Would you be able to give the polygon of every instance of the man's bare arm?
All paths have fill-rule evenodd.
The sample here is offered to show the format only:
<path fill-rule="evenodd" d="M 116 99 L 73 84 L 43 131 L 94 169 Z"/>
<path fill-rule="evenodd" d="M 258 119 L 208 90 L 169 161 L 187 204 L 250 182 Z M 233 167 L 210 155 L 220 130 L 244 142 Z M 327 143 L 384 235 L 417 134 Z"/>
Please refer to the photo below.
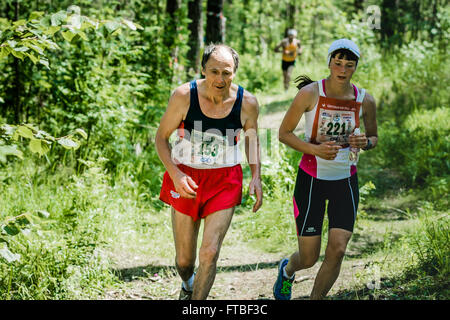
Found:
<path fill-rule="evenodd" d="M 168 106 L 164 114 L 161 119 L 156 135 L 155 140 L 156 149 L 159 157 L 166 169 L 174 184 L 177 191 L 182 197 L 189 198 L 194 198 L 197 194 L 194 190 L 196 186 L 195 182 L 181 171 L 172 160 L 169 138 L 178 127 L 183 120 L 188 109 L 190 101 L 189 90 L 189 84 L 184 84 L 175 90 L 169 100 Z"/>
<path fill-rule="evenodd" d="M 253 207 L 253 212 L 256 212 L 262 206 L 262 192 L 261 175 L 260 152 L 260 147 L 258 133 L 258 123 L 257 123 L 259 112 L 259 105 L 256 98 L 248 92 L 245 93 L 242 109 L 243 128 L 245 133 L 245 151 L 252 175 L 252 179 L 249 186 L 250 195 L 256 193 L 257 200 Z"/>

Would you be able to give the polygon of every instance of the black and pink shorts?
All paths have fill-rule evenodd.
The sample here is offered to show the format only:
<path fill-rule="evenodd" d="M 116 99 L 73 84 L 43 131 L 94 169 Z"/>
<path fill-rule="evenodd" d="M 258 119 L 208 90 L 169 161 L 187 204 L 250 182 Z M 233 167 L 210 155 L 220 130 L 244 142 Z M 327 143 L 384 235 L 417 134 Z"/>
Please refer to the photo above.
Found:
<path fill-rule="evenodd" d="M 347 178 L 338 180 L 324 180 L 315 178 L 299 168 L 293 197 L 294 211 L 298 236 L 310 236 L 321 235 L 323 222 L 326 206 L 326 200 L 328 200 L 327 211 L 328 216 L 329 228 L 340 228 L 352 232 L 356 218 L 359 199 L 358 179 L 356 173 Z"/>

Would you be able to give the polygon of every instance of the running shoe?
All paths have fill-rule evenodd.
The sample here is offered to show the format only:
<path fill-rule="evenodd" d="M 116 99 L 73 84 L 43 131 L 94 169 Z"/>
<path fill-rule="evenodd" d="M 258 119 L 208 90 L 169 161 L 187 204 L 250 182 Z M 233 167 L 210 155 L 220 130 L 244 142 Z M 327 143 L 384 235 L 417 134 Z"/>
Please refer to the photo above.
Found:
<path fill-rule="evenodd" d="M 276 300 L 290 300 L 291 298 L 292 284 L 295 278 L 295 274 L 292 279 L 287 278 L 283 276 L 283 269 L 287 264 L 289 260 L 286 258 L 280 261 L 278 268 L 278 276 L 273 288 L 273 293 Z"/>
<path fill-rule="evenodd" d="M 179 300 L 191 300 L 191 296 L 192 298 L 193 291 L 187 290 L 184 287 L 182 283 L 179 298 Z M 195 271 L 194 274 L 194 278 L 196 274 L 196 272 Z"/>
<path fill-rule="evenodd" d="M 192 294 L 194 292 L 186 290 L 182 285 L 181 287 L 179 298 L 179 300 L 191 300 Z"/>

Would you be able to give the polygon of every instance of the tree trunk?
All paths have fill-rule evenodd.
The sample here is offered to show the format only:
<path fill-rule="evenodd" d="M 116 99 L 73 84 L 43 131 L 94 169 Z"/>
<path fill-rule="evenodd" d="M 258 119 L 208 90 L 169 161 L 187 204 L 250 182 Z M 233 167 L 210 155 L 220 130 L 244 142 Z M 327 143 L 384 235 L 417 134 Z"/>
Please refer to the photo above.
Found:
<path fill-rule="evenodd" d="M 166 5 L 166 12 L 168 16 L 166 27 L 165 41 L 164 41 L 169 50 L 173 53 L 175 47 L 177 32 L 177 27 L 178 21 L 176 13 L 180 7 L 180 0 L 167 0 Z"/>
<path fill-rule="evenodd" d="M 177 53 L 178 49 L 177 44 L 177 27 L 178 23 L 177 12 L 180 7 L 180 0 L 167 0 L 166 5 L 166 14 L 167 16 L 164 39 L 164 43 L 166 47 L 170 52 L 171 60 L 169 66 L 170 78 L 172 78 L 174 71 L 175 64 L 177 63 Z"/>
<path fill-rule="evenodd" d="M 397 8 L 396 1 L 387 0 L 383 0 L 381 4 L 381 39 L 384 43 L 384 44 L 389 46 L 393 42 L 396 29 L 396 24 L 398 23 L 397 18 Z"/>
<path fill-rule="evenodd" d="M 354 0 L 354 12 L 357 13 L 359 12 L 357 11 L 362 11 L 364 6 L 363 7 L 364 1 L 365 0 Z"/>
<path fill-rule="evenodd" d="M 189 39 L 189 49 L 187 53 L 188 65 L 188 76 L 193 73 L 198 74 L 200 70 L 199 66 L 200 64 L 200 49 L 202 41 L 202 0 L 190 0 L 188 4 L 188 17 L 191 21 L 188 26 L 190 32 Z"/>
<path fill-rule="evenodd" d="M 431 29 L 436 28 L 437 30 L 438 19 L 437 15 L 438 11 L 438 0 L 434 0 L 433 3 L 431 21 Z M 432 32 L 430 32 L 431 41 L 433 42 L 434 40 L 435 34 Z"/>
<path fill-rule="evenodd" d="M 180 0 L 167 0 L 166 7 L 166 11 L 172 18 L 174 17 L 177 10 L 179 9 L 180 5 Z"/>
<path fill-rule="evenodd" d="M 207 45 L 211 43 L 224 43 L 224 18 L 222 13 L 223 5 L 223 0 L 208 0 L 207 5 L 207 16 L 206 33 L 206 37 L 205 41 Z"/>
<path fill-rule="evenodd" d="M 22 84 L 21 81 L 21 72 L 19 64 L 18 58 L 14 58 L 14 90 L 13 88 L 14 114 L 15 121 L 18 125 L 21 121 L 22 115 L 22 110 L 21 101 L 20 97 Z M 19 1 L 15 1 L 14 4 L 14 21 L 18 21 L 19 17 Z"/>
<path fill-rule="evenodd" d="M 247 12 L 248 10 L 249 4 L 249 0 L 243 0 L 243 9 L 240 13 L 240 22 L 242 26 L 243 30 L 245 30 L 248 26 Z M 240 50 L 239 52 L 243 54 L 247 52 L 247 38 L 245 34 L 246 33 L 243 33 L 240 38 Z"/>
<path fill-rule="evenodd" d="M 289 29 L 294 28 L 292 29 L 296 29 L 296 19 L 298 11 L 298 6 L 297 1 L 291 0 L 290 0 L 288 4 L 287 5 L 287 13 L 286 11 L 287 17 L 287 28 Z"/>

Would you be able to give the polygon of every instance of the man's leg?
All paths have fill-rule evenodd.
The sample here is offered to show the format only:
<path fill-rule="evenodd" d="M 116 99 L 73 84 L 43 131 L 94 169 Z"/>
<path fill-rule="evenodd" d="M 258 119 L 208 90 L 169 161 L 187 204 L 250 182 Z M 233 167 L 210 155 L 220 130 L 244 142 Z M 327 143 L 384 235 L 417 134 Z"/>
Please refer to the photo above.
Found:
<path fill-rule="evenodd" d="M 312 300 L 316 300 L 324 298 L 335 282 L 339 274 L 342 261 L 345 254 L 346 248 L 352 234 L 352 232 L 343 229 L 335 228 L 331 228 L 329 232 L 328 242 L 325 254 L 325 257 L 320 269 L 316 277 L 313 289 L 310 297 Z"/>
<path fill-rule="evenodd" d="M 177 211 L 172 208 L 172 224 L 176 253 L 175 263 L 178 272 L 183 281 L 188 281 L 193 274 L 195 265 L 197 244 L 198 233 L 201 220 L 193 221 L 192 217 Z"/>
<path fill-rule="evenodd" d="M 290 65 L 286 71 L 285 82 L 285 89 L 288 90 L 289 88 L 290 81 L 292 72 L 293 72 L 294 66 L 295 65 L 291 65 L 291 67 Z"/>
<path fill-rule="evenodd" d="M 234 207 L 232 208 L 218 211 L 209 215 L 205 218 L 203 238 L 199 254 L 199 268 L 198 268 L 194 283 L 194 289 L 192 297 L 193 300 L 201 300 L 206 299 L 213 284 L 216 274 L 216 265 L 223 240 L 231 222 L 234 211 Z"/>
<path fill-rule="evenodd" d="M 290 258 L 288 263 L 285 268 L 288 277 L 292 277 L 295 272 L 304 269 L 311 268 L 317 261 L 320 255 L 321 238 L 320 234 L 316 236 L 304 236 L 298 237 L 298 242 L 299 250 L 292 254 Z"/>
<path fill-rule="evenodd" d="M 283 70 L 283 81 L 284 89 L 287 90 L 288 90 L 289 86 L 288 74 L 288 70 Z"/>

